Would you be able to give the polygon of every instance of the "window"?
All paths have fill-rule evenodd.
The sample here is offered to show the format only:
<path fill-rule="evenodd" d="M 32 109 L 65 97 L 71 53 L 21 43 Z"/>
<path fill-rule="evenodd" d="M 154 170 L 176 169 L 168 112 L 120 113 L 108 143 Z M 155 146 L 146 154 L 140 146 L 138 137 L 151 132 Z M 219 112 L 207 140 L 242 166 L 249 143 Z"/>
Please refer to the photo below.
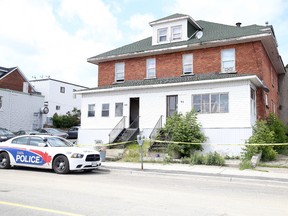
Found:
<path fill-rule="evenodd" d="M 102 104 L 102 117 L 109 117 L 109 104 Z"/>
<path fill-rule="evenodd" d="M 56 110 L 60 110 L 60 106 L 58 105 L 56 105 Z"/>
<path fill-rule="evenodd" d="M 250 91 L 251 105 L 251 115 L 255 116 L 256 114 L 256 93 L 254 89 L 252 87 Z"/>
<path fill-rule="evenodd" d="M 155 58 L 150 58 L 146 60 L 146 77 L 149 78 L 155 78 L 156 76 L 156 62 Z"/>
<path fill-rule="evenodd" d="M 88 107 L 88 117 L 94 117 L 95 115 L 95 104 L 89 104 Z"/>
<path fill-rule="evenodd" d="M 177 40 L 181 39 L 182 35 L 182 30 L 181 26 L 174 26 L 174 28 L 173 26 L 171 30 L 172 36 L 172 40 Z"/>
<path fill-rule="evenodd" d="M 2 98 L 4 97 L 0 96 L 0 111 L 2 108 L 3 102 Z"/>
<path fill-rule="evenodd" d="M 116 103 L 115 106 L 115 117 L 119 117 L 123 116 L 123 103 Z"/>
<path fill-rule="evenodd" d="M 191 54 L 184 54 L 182 57 L 182 62 L 183 66 L 182 64 L 183 70 L 183 74 L 192 74 L 193 72 L 193 55 Z"/>
<path fill-rule="evenodd" d="M 60 93 L 65 93 L 65 87 L 60 87 Z"/>
<path fill-rule="evenodd" d="M 212 94 L 206 94 L 192 95 L 192 108 L 196 111 L 194 112 L 203 113 L 227 113 L 228 111 L 229 100 L 228 93 L 214 93 Z"/>
<path fill-rule="evenodd" d="M 120 62 L 122 63 L 116 63 L 115 66 L 115 82 L 119 82 L 124 81 L 124 62 Z"/>
<path fill-rule="evenodd" d="M 72 92 L 73 96 L 72 95 L 73 99 L 76 99 L 77 97 L 75 93 L 74 92 L 76 92 L 76 89 L 73 89 L 73 93 Z"/>
<path fill-rule="evenodd" d="M 233 48 L 231 49 L 225 49 L 221 51 L 221 71 L 224 73 L 228 73 L 235 72 L 235 49 Z"/>
<path fill-rule="evenodd" d="M 14 144 L 28 145 L 28 143 L 29 137 L 18 137 L 20 138 L 13 139 L 11 143 Z"/>
<path fill-rule="evenodd" d="M 163 42 L 167 41 L 167 28 L 161 28 L 163 29 L 158 29 L 158 42 Z"/>

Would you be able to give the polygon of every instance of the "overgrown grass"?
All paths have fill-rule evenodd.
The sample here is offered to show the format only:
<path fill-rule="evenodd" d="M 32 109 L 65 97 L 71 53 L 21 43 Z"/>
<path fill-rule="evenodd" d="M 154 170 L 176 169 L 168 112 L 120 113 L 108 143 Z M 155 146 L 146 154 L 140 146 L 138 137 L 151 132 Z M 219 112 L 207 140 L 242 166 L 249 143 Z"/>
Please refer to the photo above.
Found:
<path fill-rule="evenodd" d="M 126 149 L 122 159 L 125 162 L 139 162 L 140 160 L 140 147 L 138 143 L 136 142 L 134 143 L 128 144 L 126 147 Z M 145 156 L 147 151 L 150 146 L 150 143 L 148 142 L 144 142 L 143 145 L 143 156 Z"/>

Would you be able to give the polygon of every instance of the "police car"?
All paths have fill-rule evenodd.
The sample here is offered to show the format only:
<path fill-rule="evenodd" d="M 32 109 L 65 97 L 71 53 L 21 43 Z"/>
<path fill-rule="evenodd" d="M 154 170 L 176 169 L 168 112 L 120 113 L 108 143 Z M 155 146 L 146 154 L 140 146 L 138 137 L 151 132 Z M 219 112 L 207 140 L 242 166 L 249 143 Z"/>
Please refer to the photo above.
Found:
<path fill-rule="evenodd" d="M 100 155 L 98 151 L 76 147 L 71 143 L 63 138 L 57 136 L 43 135 L 24 135 L 22 136 L 18 136 L 0 143 L 0 169 L 6 169 L 15 166 L 19 166 L 52 169 L 59 174 L 64 174 L 70 171 L 84 170 L 85 171 L 91 171 L 100 167 L 101 165 Z"/>

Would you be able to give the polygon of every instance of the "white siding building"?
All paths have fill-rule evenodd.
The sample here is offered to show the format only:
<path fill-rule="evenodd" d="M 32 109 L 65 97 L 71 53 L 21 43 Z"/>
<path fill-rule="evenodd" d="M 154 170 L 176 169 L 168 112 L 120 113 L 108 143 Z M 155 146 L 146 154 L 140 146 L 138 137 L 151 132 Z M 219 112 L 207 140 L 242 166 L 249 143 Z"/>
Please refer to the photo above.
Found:
<path fill-rule="evenodd" d="M 51 119 L 56 112 L 59 115 L 65 115 L 69 111 L 71 112 L 75 108 L 80 110 L 81 104 L 81 95 L 75 95 L 74 92 L 78 90 L 82 90 L 88 88 L 83 86 L 82 86 L 61 81 L 49 78 L 47 79 L 31 80 L 30 82 L 37 92 L 41 92 L 41 94 L 45 96 L 45 103 L 48 104 L 49 110 L 45 123 L 51 125 L 52 123 Z"/>
<path fill-rule="evenodd" d="M 14 132 L 21 129 L 26 130 L 36 129 L 37 128 L 42 127 L 42 119 L 47 117 L 46 115 L 41 113 L 40 110 L 44 105 L 44 96 L 26 93 L 5 89 L 0 89 L 0 127 L 6 128 Z"/>

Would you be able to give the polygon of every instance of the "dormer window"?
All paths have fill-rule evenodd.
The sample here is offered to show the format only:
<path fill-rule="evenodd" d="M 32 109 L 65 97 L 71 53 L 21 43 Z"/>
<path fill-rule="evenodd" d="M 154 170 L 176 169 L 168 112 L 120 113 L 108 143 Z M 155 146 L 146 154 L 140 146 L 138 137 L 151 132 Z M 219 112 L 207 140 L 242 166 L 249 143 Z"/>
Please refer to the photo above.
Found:
<path fill-rule="evenodd" d="M 180 40 L 182 37 L 182 28 L 180 27 L 182 27 L 180 24 L 179 26 L 175 26 L 171 28 L 172 38 L 171 36 L 173 42 L 175 40 Z"/>
<path fill-rule="evenodd" d="M 166 42 L 167 40 L 167 28 L 160 28 L 162 29 L 158 29 L 158 42 Z"/>

